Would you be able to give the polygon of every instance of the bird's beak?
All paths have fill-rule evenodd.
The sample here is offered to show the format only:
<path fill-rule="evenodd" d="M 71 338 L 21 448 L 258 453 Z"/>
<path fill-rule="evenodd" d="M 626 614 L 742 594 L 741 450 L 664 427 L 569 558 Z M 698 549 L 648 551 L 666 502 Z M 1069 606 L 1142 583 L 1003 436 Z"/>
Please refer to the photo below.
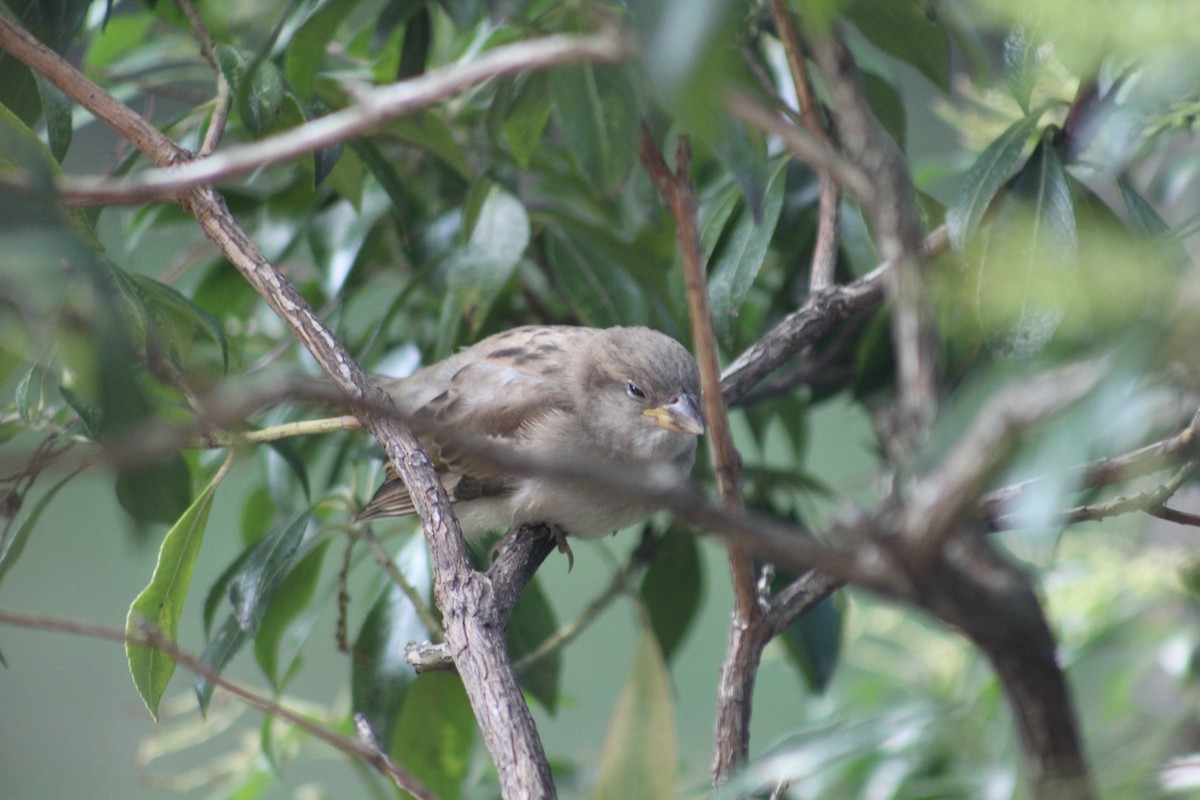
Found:
<path fill-rule="evenodd" d="M 689 394 L 680 394 L 673 398 L 666 404 L 645 410 L 642 414 L 653 418 L 662 427 L 673 432 L 697 436 L 703 434 L 705 429 L 704 419 L 696 398 Z"/>

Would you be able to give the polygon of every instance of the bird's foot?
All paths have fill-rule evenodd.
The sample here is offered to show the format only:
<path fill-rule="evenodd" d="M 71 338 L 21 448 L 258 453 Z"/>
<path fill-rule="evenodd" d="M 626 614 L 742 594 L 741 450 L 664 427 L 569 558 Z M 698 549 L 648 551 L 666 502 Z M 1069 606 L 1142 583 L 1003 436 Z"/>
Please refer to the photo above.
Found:
<path fill-rule="evenodd" d="M 554 542 L 558 551 L 566 555 L 568 559 L 568 573 L 573 569 L 574 559 L 573 552 L 567 540 L 565 531 L 557 525 L 549 525 L 548 528 L 550 536 Z"/>

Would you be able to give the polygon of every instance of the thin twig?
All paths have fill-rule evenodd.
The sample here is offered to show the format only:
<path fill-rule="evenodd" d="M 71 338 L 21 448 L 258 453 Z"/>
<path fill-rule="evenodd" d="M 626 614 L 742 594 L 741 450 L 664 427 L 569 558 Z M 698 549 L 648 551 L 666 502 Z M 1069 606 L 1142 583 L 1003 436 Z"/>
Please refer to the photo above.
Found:
<path fill-rule="evenodd" d="M 421 596 L 399 569 L 388 551 L 370 529 L 365 526 L 359 526 L 355 532 L 366 544 L 395 585 L 403 592 L 410 602 L 434 641 L 441 641 L 445 639 L 445 634 L 440 621 L 433 613 L 429 606 L 426 598 Z"/>
<path fill-rule="evenodd" d="M 175 0 L 177 4 L 187 19 L 200 44 L 201 55 L 214 71 L 216 78 L 216 97 L 212 100 L 213 112 L 198 153 L 202 157 L 212 154 L 216 149 L 224 132 L 232 99 L 231 87 L 217 60 L 215 40 L 192 0 Z"/>
<path fill-rule="evenodd" d="M 771 0 L 772 15 L 788 62 L 800 112 L 801 122 L 812 135 L 833 149 L 834 144 L 829 134 L 811 85 L 804 53 L 791 16 L 783 0 Z M 840 191 L 837 181 L 827 170 L 817 169 L 820 193 L 818 208 L 818 226 L 811 262 L 809 292 L 814 293 L 833 285 L 838 247 L 838 226 Z"/>
<path fill-rule="evenodd" d="M 725 107 L 742 121 L 764 132 L 778 137 L 782 143 L 793 155 L 811 166 L 817 171 L 827 171 L 844 188 L 861 201 L 865 201 L 874 189 L 871 176 L 857 164 L 809 132 L 797 127 L 756 98 L 746 93 L 735 91 L 726 98 Z"/>
<path fill-rule="evenodd" d="M 297 712 L 223 676 L 189 654 L 181 650 L 157 627 L 145 621 L 138 624 L 136 633 L 102 625 L 43 615 L 34 615 L 0 609 L 0 624 L 43 631 L 65 633 L 126 644 L 154 647 L 180 665 L 238 698 L 248 705 L 297 727 L 340 752 L 369 764 L 382 774 L 392 779 L 398 787 L 420 798 L 435 800 L 435 796 L 402 768 L 392 762 L 378 749 L 343 736 Z"/>

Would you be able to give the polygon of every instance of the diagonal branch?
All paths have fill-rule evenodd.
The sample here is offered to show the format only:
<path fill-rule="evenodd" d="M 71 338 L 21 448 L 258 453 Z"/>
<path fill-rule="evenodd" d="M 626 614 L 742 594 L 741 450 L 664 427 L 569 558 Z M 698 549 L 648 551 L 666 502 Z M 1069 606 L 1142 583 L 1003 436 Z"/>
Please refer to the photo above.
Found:
<path fill-rule="evenodd" d="M 420 76 L 363 93 L 351 106 L 280 133 L 177 166 L 154 159 L 160 166 L 118 183 L 105 178 L 77 178 L 64 182 L 59 191 L 71 204 L 82 205 L 143 202 L 174 199 L 181 191 L 206 184 L 212 184 L 271 165 L 290 160 L 371 132 L 386 123 L 423 110 L 481 83 L 529 70 L 586 62 L 616 62 L 626 57 L 626 46 L 615 30 L 586 36 L 556 35 L 500 46 L 473 59 L 432 70 Z"/>
<path fill-rule="evenodd" d="M 424 527 L 434 569 L 436 597 L 444 618 L 447 639 L 486 743 L 496 765 L 504 793 L 507 797 L 555 797 L 551 772 L 530 711 L 518 685 L 507 652 L 502 625 L 488 615 L 491 584 L 471 567 L 464 541 L 444 488 L 410 428 L 395 416 L 393 400 L 370 380 L 298 291 L 271 264 L 233 218 L 221 196 L 209 186 L 185 189 L 179 197 L 182 207 L 196 218 L 202 229 L 307 348 L 349 402 L 361 407 L 358 415 L 380 443 L 406 484 Z M 0 13 L 0 46 L 48 79 L 163 167 L 186 160 L 189 154 Z"/>

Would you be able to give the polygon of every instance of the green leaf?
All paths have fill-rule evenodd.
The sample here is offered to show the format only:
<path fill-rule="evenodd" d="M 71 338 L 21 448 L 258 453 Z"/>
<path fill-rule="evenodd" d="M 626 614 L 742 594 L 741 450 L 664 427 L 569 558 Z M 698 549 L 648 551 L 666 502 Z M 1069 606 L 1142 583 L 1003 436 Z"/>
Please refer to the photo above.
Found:
<path fill-rule="evenodd" d="M 493 186 L 487 194 L 466 244 L 451 255 L 446 266 L 448 287 L 464 317 L 471 322 L 472 336 L 481 327 L 492 305 L 512 276 L 529 243 L 531 230 L 528 212 L 517 198 L 498 186 Z"/>
<path fill-rule="evenodd" d="M 56 160 L 61 163 L 67 153 L 73 137 L 72 112 L 72 104 L 61 90 L 42 76 L 35 75 L 38 91 L 41 99 L 49 146 Z"/>
<path fill-rule="evenodd" d="M 311 513 L 305 512 L 297 517 L 291 524 L 259 543 L 241 569 L 231 582 L 229 589 L 235 615 L 241 628 L 252 636 L 256 635 L 263 617 L 277 589 L 290 569 L 299 546 L 307 531 L 311 520 Z"/>
<path fill-rule="evenodd" d="M 1003 60 L 1005 78 L 1010 90 L 1023 112 L 1030 114 L 1029 102 L 1037 77 L 1037 70 L 1041 61 L 1038 51 L 1038 43 L 1023 26 L 1017 25 L 1009 34 L 1004 41 Z"/>
<path fill-rule="evenodd" d="M 141 636 L 143 621 L 153 625 L 172 643 L 177 641 L 178 624 L 204 534 L 216 489 L 226 473 L 223 467 L 166 535 L 160 548 L 156 565 L 149 584 L 134 600 L 127 615 L 126 630 L 130 636 Z M 157 718 L 158 704 L 175 669 L 175 661 L 152 645 L 126 643 L 126 655 L 135 686 L 152 717 Z"/>
<path fill-rule="evenodd" d="M 512 660 L 516 662 L 537 648 L 558 629 L 557 619 L 536 575 L 520 596 L 510 618 L 507 634 L 507 640 Z M 556 713 L 560 687 L 562 660 L 560 651 L 555 651 L 536 662 L 520 674 L 521 686 L 552 714 Z"/>
<path fill-rule="evenodd" d="M 887 79 L 873 73 L 864 71 L 861 76 L 867 100 L 874 114 L 902 151 L 905 147 L 907 130 L 907 117 L 902 95 L 897 87 Z"/>
<path fill-rule="evenodd" d="M 723 338 L 731 335 L 733 322 L 763 264 L 780 215 L 787 169 L 786 163 L 779 166 L 771 178 L 765 196 L 761 221 L 756 222 L 752 214 L 744 214 L 728 233 L 728 239 L 717 253 L 708 287 L 714 321 Z"/>
<path fill-rule="evenodd" d="M 791 661 L 796 665 L 810 690 L 820 693 L 827 687 L 833 675 L 839 659 L 844 623 L 843 614 L 831 595 L 799 617 L 783 630 L 780 635 Z"/>
<path fill-rule="evenodd" d="M 585 323 L 597 327 L 608 327 L 621 324 L 645 324 L 646 313 L 645 294 L 622 263 L 610 254 L 598 235 L 573 231 L 562 227 L 547 231 L 547 255 L 555 277 L 565 290 L 568 298 L 576 312 Z"/>
<path fill-rule="evenodd" d="M 948 91 L 950 75 L 950 46 L 945 30 L 926 13 L 926 4 L 917 0 L 851 0 L 845 12 L 867 39 L 881 50 L 918 69 L 938 88 Z"/>
<path fill-rule="evenodd" d="M 437 797 L 452 800 L 462 797 L 462 785 L 469 768 L 474 744 L 476 723 L 468 698 L 457 675 L 442 673 L 429 673 L 417 677 L 408 694 L 389 751 L 391 756 Z"/>
<path fill-rule="evenodd" d="M 281 663 L 295 658 L 300 644 L 308 636 L 322 608 L 316 605 L 310 606 L 321 572 L 323 561 L 329 542 L 325 540 L 319 543 L 300 558 L 296 565 L 287 575 L 272 599 L 260 624 L 254 641 L 255 659 L 276 690 L 280 690 L 290 670 L 280 670 Z"/>
<path fill-rule="evenodd" d="M 323 63 L 328 46 L 344 20 L 358 4 L 359 0 L 331 0 L 318 8 L 299 28 L 288 43 L 284 63 L 288 81 L 300 97 L 306 100 L 312 96 L 316 74 Z"/>
<path fill-rule="evenodd" d="M 247 634 L 240 626 L 235 616 L 230 614 L 207 645 L 199 660 L 210 672 L 219 675 L 244 645 L 248 638 Z M 206 715 L 215 686 L 213 682 L 203 675 L 197 674 L 193 680 L 193 687 L 197 698 L 199 710 L 202 716 Z"/>
<path fill-rule="evenodd" d="M 660 544 L 655 560 L 651 562 L 642 579 L 639 592 L 647 611 L 650 627 L 661 649 L 664 660 L 669 662 L 682 643 L 695 621 L 702 601 L 704 580 L 699 547 L 696 537 L 683 531 L 672 528 Z"/>
<path fill-rule="evenodd" d="M 1149 238 L 1158 238 L 1166 235 L 1170 228 L 1150 203 L 1141 195 L 1127 178 L 1123 174 L 1117 180 L 1124 204 L 1130 216 L 1133 228 L 1139 233 Z"/>
<path fill-rule="evenodd" d="M 216 46 L 215 53 L 219 66 L 233 90 L 238 111 L 243 124 L 253 136 L 258 136 L 265 132 L 282 107 L 286 95 L 285 88 L 286 84 L 283 74 L 273 62 L 248 56 L 245 52 L 231 45 L 221 43 Z"/>
<path fill-rule="evenodd" d="M 185 459 L 177 452 L 167 457 L 150 463 L 139 463 L 119 468 L 115 484 L 116 496 L 122 508 L 134 519 L 141 523 L 155 523 L 172 524 L 181 517 L 192 502 L 191 476 Z"/>
<path fill-rule="evenodd" d="M 404 38 L 396 78 L 402 80 L 420 75 L 425 72 L 432 41 L 432 22 L 427 8 L 421 8 L 419 12 L 406 24 Z"/>
<path fill-rule="evenodd" d="M 1075 209 L 1070 182 L 1056 150 L 1057 128 L 1047 128 L 1034 152 L 997 201 L 994 217 L 989 223 L 988 247 L 980 259 L 976 293 L 980 316 L 998 353 L 1025 358 L 1037 353 L 1051 340 L 1068 311 L 1085 301 L 1075 277 L 1077 246 Z"/>
<path fill-rule="evenodd" d="M 594 195 L 606 195 L 614 191 L 622 184 L 637 158 L 636 142 L 640 121 L 636 89 L 626 68 L 586 65 L 555 70 L 550 76 L 552 103 L 558 123 L 565 133 L 568 145 L 580 172 L 591 182 Z"/>
<path fill-rule="evenodd" d="M 214 673 L 220 674 L 248 639 L 256 636 L 262 619 L 270 603 L 291 567 L 296 552 L 308 528 L 312 515 L 307 512 L 298 517 L 290 525 L 258 543 L 244 559 L 238 558 L 240 566 L 228 582 L 228 589 L 233 612 L 207 646 L 200 660 Z M 206 712 L 215 685 L 206 675 L 196 675 L 193 684 L 202 714 Z"/>
<path fill-rule="evenodd" d="M 464 180 L 470 181 L 476 178 L 471 165 L 471 160 L 461 144 L 456 133 L 438 113 L 431 111 L 423 114 L 396 121 L 387 126 L 386 133 L 403 141 L 425 149 L 448 165 Z"/>
<path fill-rule="evenodd" d="M 396 28 L 407 23 L 416 15 L 423 12 L 427 13 L 427 0 L 388 0 L 377 16 L 375 24 L 371 34 L 371 51 L 376 51 L 383 46 Z"/>
<path fill-rule="evenodd" d="M 165 328 L 162 323 L 168 320 L 177 320 L 189 333 L 197 331 L 213 342 L 220 349 L 223 369 L 228 371 L 229 353 L 228 342 L 221 326 L 213 317 L 174 288 L 146 276 L 121 270 L 117 270 L 134 285 L 141 303 L 160 332 Z M 187 342 L 177 341 L 175 351 L 186 349 Z"/>
<path fill-rule="evenodd" d="M 606 735 L 599 765 L 595 797 L 599 800 L 661 800 L 677 797 L 678 747 L 671 689 L 666 666 L 656 640 L 649 630 L 644 630 L 630 674 L 621 692 Z"/>
<path fill-rule="evenodd" d="M 282 108 L 286 93 L 286 84 L 283 74 L 275 64 L 267 59 L 257 63 L 249 74 L 249 81 L 243 83 L 238 92 L 239 108 L 243 122 L 252 135 L 259 136 L 266 132 Z"/>
<path fill-rule="evenodd" d="M 1008 180 L 1010 172 L 1024 150 L 1028 138 L 1038 123 L 1044 111 L 1044 107 L 1036 110 L 1012 125 L 985 149 L 965 175 L 951 204 L 947 209 L 945 222 L 952 245 L 958 250 L 962 250 L 979 225 L 997 191 Z"/>
<path fill-rule="evenodd" d="M 351 693 L 352 712 L 363 715 L 380 746 L 387 751 L 395 733 L 400 713 L 415 675 L 413 667 L 406 661 L 406 646 L 409 642 L 427 640 L 428 631 L 408 598 L 399 587 L 391 584 L 371 607 L 352 648 Z M 393 561 L 421 597 L 428 598 L 430 590 L 430 571 L 424 538 L 418 535 L 411 537 Z"/>
<path fill-rule="evenodd" d="M 530 77 L 505 116 L 501 128 L 503 138 L 519 167 L 526 171 L 542 140 L 543 133 L 552 113 L 552 108 L 547 81 L 543 72 Z"/>

